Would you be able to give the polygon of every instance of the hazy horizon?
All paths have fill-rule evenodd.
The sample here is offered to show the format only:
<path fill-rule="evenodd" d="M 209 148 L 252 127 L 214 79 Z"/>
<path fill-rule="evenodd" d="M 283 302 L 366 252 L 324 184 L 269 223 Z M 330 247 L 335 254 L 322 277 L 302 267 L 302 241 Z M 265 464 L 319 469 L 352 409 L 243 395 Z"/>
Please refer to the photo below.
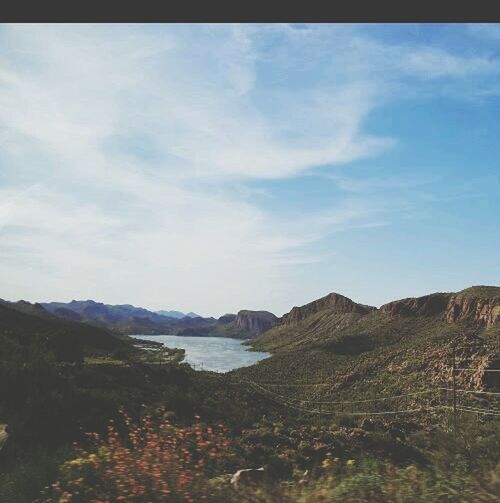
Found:
<path fill-rule="evenodd" d="M 265 24 L 124 25 L 0 24 L 0 299 L 42 302 L 88 299 L 109 304 L 128 304 L 153 310 L 177 310 L 215 317 L 242 309 L 268 310 L 278 315 L 332 292 L 378 307 L 388 301 L 440 291 L 458 291 L 473 285 L 500 285 L 500 209 L 500 55 L 500 24 L 311 25 Z"/>

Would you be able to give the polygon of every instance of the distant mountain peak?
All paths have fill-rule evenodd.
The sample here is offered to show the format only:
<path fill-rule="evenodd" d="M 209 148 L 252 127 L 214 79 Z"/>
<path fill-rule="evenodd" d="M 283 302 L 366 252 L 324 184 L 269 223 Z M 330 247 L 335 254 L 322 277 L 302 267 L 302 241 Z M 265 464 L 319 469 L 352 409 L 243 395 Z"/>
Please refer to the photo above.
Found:
<path fill-rule="evenodd" d="M 351 313 L 366 314 L 377 309 L 374 307 L 356 303 L 349 298 L 337 293 L 333 292 L 325 296 L 302 306 L 294 306 L 291 311 L 283 316 L 281 320 L 282 324 L 294 323 L 304 319 L 312 314 L 322 311 L 327 310 L 333 313 L 344 314 Z"/>
<path fill-rule="evenodd" d="M 160 311 L 156 311 L 155 310 L 156 314 L 167 317 L 179 319 L 183 318 L 185 315 L 184 313 L 179 311 L 173 310 L 158 310 Z"/>
<path fill-rule="evenodd" d="M 187 313 L 187 314 L 180 311 L 172 310 L 160 310 L 155 313 L 164 316 L 179 319 L 186 318 L 184 317 L 191 318 L 201 318 L 201 316 L 193 312 L 191 312 Z"/>

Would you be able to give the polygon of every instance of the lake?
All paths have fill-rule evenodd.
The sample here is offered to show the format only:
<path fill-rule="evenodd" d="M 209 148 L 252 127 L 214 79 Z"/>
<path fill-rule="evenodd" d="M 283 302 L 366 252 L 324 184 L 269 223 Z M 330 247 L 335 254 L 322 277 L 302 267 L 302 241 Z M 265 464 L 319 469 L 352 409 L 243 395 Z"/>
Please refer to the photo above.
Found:
<path fill-rule="evenodd" d="M 166 346 L 172 348 L 185 349 L 185 361 L 194 367 L 194 368 L 218 372 L 225 372 L 254 364 L 270 356 L 270 353 L 262 352 L 248 351 L 247 346 L 243 345 L 243 340 L 219 337 L 200 337 L 168 335 L 133 335 L 130 337 L 151 341 L 160 342 Z"/>

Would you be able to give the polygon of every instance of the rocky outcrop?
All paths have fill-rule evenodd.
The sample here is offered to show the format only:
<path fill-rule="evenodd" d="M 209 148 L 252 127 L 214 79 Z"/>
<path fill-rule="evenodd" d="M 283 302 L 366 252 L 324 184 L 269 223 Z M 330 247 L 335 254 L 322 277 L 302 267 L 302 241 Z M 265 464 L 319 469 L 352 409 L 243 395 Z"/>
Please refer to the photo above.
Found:
<path fill-rule="evenodd" d="M 496 325 L 500 325 L 500 296 L 489 298 L 483 298 L 466 295 L 459 293 L 452 296 L 447 306 L 443 317 L 449 322 L 455 322 L 467 319 L 471 320 L 481 326 L 488 327 Z"/>
<path fill-rule="evenodd" d="M 7 432 L 7 425 L 5 424 L 0 424 L 0 451 L 1 451 L 9 436 Z"/>
<path fill-rule="evenodd" d="M 416 298 L 408 298 L 391 302 L 380 307 L 380 312 L 393 316 L 399 315 L 406 316 L 438 316 L 450 323 L 468 320 L 479 326 L 488 327 L 495 325 L 500 325 L 500 287 L 472 287 L 457 293 L 437 293 Z"/>
<path fill-rule="evenodd" d="M 333 313 L 340 314 L 355 313 L 364 315 L 376 310 L 376 307 L 358 304 L 346 297 L 336 293 L 331 293 L 331 294 L 300 307 L 294 306 L 290 312 L 284 315 L 281 319 L 281 325 L 287 325 L 294 324 L 320 311 L 329 311 Z"/>
<path fill-rule="evenodd" d="M 234 321 L 236 327 L 247 332 L 253 336 L 257 336 L 277 325 L 278 319 L 274 314 L 267 311 L 258 311 L 242 310 L 238 312 Z"/>
<path fill-rule="evenodd" d="M 380 307 L 380 311 L 391 316 L 399 315 L 412 316 L 410 315 L 432 316 L 436 316 L 444 313 L 452 294 L 446 293 L 437 293 L 433 294 L 415 298 L 406 298 L 388 303 Z"/>
<path fill-rule="evenodd" d="M 266 475 L 264 467 L 262 467 L 255 469 L 241 469 L 234 473 L 230 479 L 230 483 L 237 488 L 241 485 L 250 484 L 261 482 L 265 479 Z"/>

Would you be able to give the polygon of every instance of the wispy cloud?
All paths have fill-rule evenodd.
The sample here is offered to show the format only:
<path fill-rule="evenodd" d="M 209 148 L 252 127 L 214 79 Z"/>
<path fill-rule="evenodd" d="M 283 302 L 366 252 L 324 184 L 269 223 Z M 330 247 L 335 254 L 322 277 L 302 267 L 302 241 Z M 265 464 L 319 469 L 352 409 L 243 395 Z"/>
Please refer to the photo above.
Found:
<path fill-rule="evenodd" d="M 499 71 L 495 63 L 482 57 L 466 59 L 437 48 L 396 46 L 369 37 L 356 27 L 265 25 L 131 25 L 5 25 L 0 28 L 0 184 L 1 279 L 7 293 L 42 300 L 50 298 L 68 299 L 76 295 L 110 301 L 217 312 L 244 307 L 280 309 L 279 294 L 291 289 L 289 273 L 291 266 L 323 260 L 315 245 L 331 232 L 357 226 L 386 225 L 382 212 L 362 200 L 337 201 L 329 208 L 292 221 L 264 210 L 254 196 L 267 187 L 248 188 L 245 183 L 299 177 L 320 166 L 331 168 L 379 155 L 394 146 L 398 140 L 365 128 L 371 112 L 395 97 L 394 91 L 408 74 L 424 78 L 457 77 Z M 356 181 L 349 190 L 361 192 L 366 189 Z M 347 190 L 350 182 L 337 180 Z"/>
<path fill-rule="evenodd" d="M 411 74 L 430 79 L 448 77 L 468 77 L 487 74 L 494 74 L 500 72 L 500 65 L 498 61 L 487 57 L 475 56 L 461 56 L 450 53 L 438 48 L 429 47 L 425 47 L 410 51 L 402 63 L 403 70 Z"/>

